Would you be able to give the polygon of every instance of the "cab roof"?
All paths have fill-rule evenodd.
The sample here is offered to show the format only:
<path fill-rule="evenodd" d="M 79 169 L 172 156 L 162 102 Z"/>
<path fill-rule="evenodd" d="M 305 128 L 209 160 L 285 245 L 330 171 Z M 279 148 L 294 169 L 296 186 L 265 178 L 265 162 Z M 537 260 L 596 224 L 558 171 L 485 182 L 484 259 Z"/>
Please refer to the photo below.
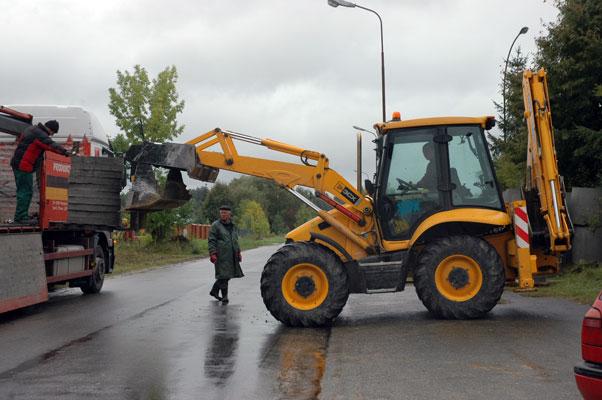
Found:
<path fill-rule="evenodd" d="M 108 137 L 100 122 L 94 114 L 88 110 L 80 106 L 46 105 L 9 105 L 8 107 L 15 110 L 33 115 L 33 124 L 44 123 L 51 119 L 59 121 L 59 132 L 53 137 L 56 139 L 66 139 L 70 134 L 73 139 L 78 140 L 82 139 L 84 135 L 90 140 L 108 146 Z"/>
<path fill-rule="evenodd" d="M 435 117 L 404 120 L 394 120 L 383 123 L 378 123 L 374 125 L 375 129 L 379 130 L 381 134 L 386 134 L 386 132 L 393 129 L 408 128 L 446 125 L 479 125 L 484 128 L 486 128 L 488 121 L 494 120 L 494 116 L 470 117 L 466 117 L 450 116 L 448 117 Z"/>

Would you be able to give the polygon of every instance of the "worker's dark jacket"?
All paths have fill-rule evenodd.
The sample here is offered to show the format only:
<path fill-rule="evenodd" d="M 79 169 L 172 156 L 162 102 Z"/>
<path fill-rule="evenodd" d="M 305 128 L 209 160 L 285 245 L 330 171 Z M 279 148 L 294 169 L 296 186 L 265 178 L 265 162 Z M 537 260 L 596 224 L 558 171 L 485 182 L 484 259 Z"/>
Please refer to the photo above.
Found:
<path fill-rule="evenodd" d="M 38 168 L 42 159 L 43 151 L 48 150 L 63 155 L 67 154 L 67 150 L 62 147 L 53 141 L 47 133 L 46 129 L 41 123 L 28 128 L 23 132 L 18 140 L 18 145 L 11 160 L 11 166 L 23 172 L 32 172 Z"/>
<path fill-rule="evenodd" d="M 217 220 L 211 226 L 208 238 L 208 249 L 210 254 L 217 254 L 217 259 L 215 266 L 215 279 L 224 279 L 239 278 L 244 276 L 238 260 L 238 255 L 240 248 L 238 241 L 238 230 L 232 223 L 224 224 L 221 220 Z"/>

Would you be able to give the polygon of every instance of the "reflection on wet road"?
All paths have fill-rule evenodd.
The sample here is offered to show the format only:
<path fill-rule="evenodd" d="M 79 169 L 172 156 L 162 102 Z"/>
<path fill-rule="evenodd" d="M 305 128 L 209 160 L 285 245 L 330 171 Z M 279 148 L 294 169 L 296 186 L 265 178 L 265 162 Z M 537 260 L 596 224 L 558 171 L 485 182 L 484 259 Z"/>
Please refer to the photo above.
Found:
<path fill-rule="evenodd" d="M 331 329 L 292 329 L 280 325 L 266 311 L 259 294 L 259 276 L 263 265 L 275 247 L 245 252 L 245 278 L 231 281 L 231 303 L 225 306 L 209 298 L 208 291 L 213 282 L 210 264 L 205 260 L 109 280 L 101 296 L 81 296 L 72 290 L 54 296 L 49 303 L 0 317 L 0 399 L 300 399 L 470 399 L 577 398 L 571 368 L 579 357 L 579 326 L 585 307 L 558 300 L 525 298 L 509 293 L 489 318 L 478 321 L 443 321 L 432 319 L 419 302 L 411 287 L 404 293 L 352 297 L 339 319 Z"/>
<path fill-rule="evenodd" d="M 263 387 L 271 388 L 270 392 L 282 399 L 316 399 L 321 391 L 321 383 L 325 369 L 329 330 L 325 329 L 296 329 L 284 327 L 279 327 L 267 340 L 262 351 L 263 357 L 259 365 L 261 372 Z"/>
<path fill-rule="evenodd" d="M 231 281 L 231 303 L 225 306 L 207 296 L 213 275 L 204 261 L 109 280 L 107 284 L 107 292 L 100 296 L 78 296 L 69 291 L 54 297 L 49 304 L 22 313 L 3 316 L 0 320 L 0 348 L 6 357 L 0 359 L 0 398 L 53 399 L 318 399 L 325 367 L 329 330 L 296 330 L 283 327 L 267 313 L 259 295 L 258 285 L 261 268 L 274 248 L 249 251 L 245 256 L 245 279 Z M 12 340 L 13 347 L 3 346 L 2 338 L 6 344 Z M 45 337 L 50 338 L 48 346 L 44 347 Z"/>
<path fill-rule="evenodd" d="M 236 355 L 239 337 L 240 328 L 238 324 L 238 311 L 214 301 L 212 317 L 212 325 L 213 331 L 210 344 L 207 348 L 205 357 L 204 370 L 205 377 L 209 379 L 216 386 L 225 386 L 235 370 L 236 362 Z"/>

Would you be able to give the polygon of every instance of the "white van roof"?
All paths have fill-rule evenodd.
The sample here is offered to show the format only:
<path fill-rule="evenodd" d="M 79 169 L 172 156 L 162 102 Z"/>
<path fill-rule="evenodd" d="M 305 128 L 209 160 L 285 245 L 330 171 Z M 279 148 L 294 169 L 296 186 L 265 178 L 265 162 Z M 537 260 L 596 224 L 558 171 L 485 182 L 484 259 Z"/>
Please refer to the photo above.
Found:
<path fill-rule="evenodd" d="M 40 105 L 7 105 L 7 107 L 22 112 L 33 115 L 33 124 L 42 123 L 53 119 L 59 121 L 59 131 L 54 137 L 55 139 L 66 139 L 70 134 L 74 140 L 81 140 L 84 135 L 91 141 L 108 146 L 109 144 L 107 135 L 96 116 L 91 112 L 80 106 Z"/>

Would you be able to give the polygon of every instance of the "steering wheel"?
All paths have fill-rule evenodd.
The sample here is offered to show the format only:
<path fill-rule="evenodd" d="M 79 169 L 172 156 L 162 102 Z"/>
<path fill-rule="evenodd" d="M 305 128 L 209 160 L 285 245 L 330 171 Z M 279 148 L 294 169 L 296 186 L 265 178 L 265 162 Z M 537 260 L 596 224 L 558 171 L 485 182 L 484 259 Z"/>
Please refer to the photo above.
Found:
<path fill-rule="evenodd" d="M 399 184 L 397 189 L 404 192 L 404 193 L 410 190 L 418 190 L 418 187 L 415 185 L 411 183 L 405 181 L 400 178 L 396 178 L 396 179 L 398 183 Z"/>

